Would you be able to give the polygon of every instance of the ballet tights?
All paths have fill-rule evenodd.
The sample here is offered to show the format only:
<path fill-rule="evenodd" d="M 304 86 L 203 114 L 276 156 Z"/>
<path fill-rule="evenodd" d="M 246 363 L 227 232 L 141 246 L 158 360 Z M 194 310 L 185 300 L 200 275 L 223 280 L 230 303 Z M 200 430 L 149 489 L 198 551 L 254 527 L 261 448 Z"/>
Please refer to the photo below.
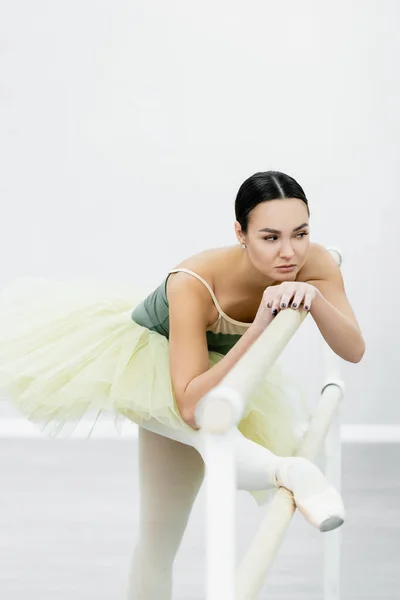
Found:
<path fill-rule="evenodd" d="M 173 563 L 187 525 L 193 504 L 204 478 L 203 437 L 198 430 L 189 435 L 170 429 L 160 429 L 160 425 L 155 423 L 152 431 L 139 426 L 139 519 L 140 525 L 138 542 L 134 552 L 128 586 L 128 600 L 171 600 Z M 231 433 L 236 467 L 237 488 L 241 490 L 266 490 L 282 485 L 293 492 L 298 501 L 302 501 L 311 495 L 321 493 L 327 486 L 327 479 L 315 464 L 303 458 L 277 456 L 267 449 L 243 436 L 235 427 Z"/>
<path fill-rule="evenodd" d="M 140 488 L 139 511 L 140 522 L 139 539 L 133 555 L 128 590 L 128 600 L 172 600 L 172 577 L 173 563 L 186 527 L 191 510 L 204 476 L 204 462 L 195 448 L 139 427 L 139 482 Z"/>
<path fill-rule="evenodd" d="M 128 590 L 128 600 L 170 600 L 172 596 L 172 575 L 173 563 L 185 530 L 193 504 L 204 477 L 204 462 L 202 458 L 201 436 L 195 435 L 190 439 L 192 446 L 139 427 L 139 517 L 140 523 L 139 538 L 132 561 Z M 266 449 L 244 437 L 236 428 L 233 434 L 238 489 L 261 490 L 276 486 L 275 470 L 279 458 Z"/>

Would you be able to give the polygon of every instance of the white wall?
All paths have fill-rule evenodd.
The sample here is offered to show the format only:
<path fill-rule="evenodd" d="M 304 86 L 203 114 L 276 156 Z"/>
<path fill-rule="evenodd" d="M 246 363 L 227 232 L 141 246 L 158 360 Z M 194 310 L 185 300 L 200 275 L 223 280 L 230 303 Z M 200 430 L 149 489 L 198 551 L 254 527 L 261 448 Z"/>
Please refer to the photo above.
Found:
<path fill-rule="evenodd" d="M 400 423 L 397 383 L 400 323 L 397 309 L 399 286 L 399 97 L 400 67 L 399 6 L 395 0 L 325 3 L 206 0 L 202 2 L 142 0 L 78 1 L 4 0 L 0 8 L 1 82 L 0 141 L 2 214 L 0 248 L 2 259 L 1 284 L 23 274 L 72 278 L 77 275 L 156 286 L 175 263 L 203 248 L 235 243 L 233 202 L 241 182 L 256 171 L 274 169 L 293 175 L 305 189 L 311 207 L 311 241 L 340 247 L 344 254 L 343 274 L 348 294 L 366 339 L 367 351 L 361 364 L 342 363 L 348 392 L 342 414 L 344 423 Z M 316 399 L 324 377 L 320 358 L 319 331 L 310 319 L 289 346 L 281 359 L 300 377 Z"/>

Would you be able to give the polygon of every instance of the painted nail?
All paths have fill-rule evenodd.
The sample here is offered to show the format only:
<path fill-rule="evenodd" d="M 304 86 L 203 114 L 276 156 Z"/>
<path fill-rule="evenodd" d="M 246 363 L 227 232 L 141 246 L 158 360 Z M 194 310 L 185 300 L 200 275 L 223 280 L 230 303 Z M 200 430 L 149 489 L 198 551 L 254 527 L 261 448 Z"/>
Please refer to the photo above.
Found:
<path fill-rule="evenodd" d="M 298 307 L 297 306 L 297 303 L 293 303 L 292 306 L 294 308 Z"/>
<path fill-rule="evenodd" d="M 304 309 L 307 310 L 310 308 L 308 306 L 304 306 Z"/>
<path fill-rule="evenodd" d="M 283 302 L 281 305 L 281 308 L 285 308 L 286 306 L 285 302 L 284 304 Z"/>
<path fill-rule="evenodd" d="M 275 308 L 272 312 L 273 316 L 277 316 L 276 315 L 278 312 L 277 308 L 276 310 Z"/>

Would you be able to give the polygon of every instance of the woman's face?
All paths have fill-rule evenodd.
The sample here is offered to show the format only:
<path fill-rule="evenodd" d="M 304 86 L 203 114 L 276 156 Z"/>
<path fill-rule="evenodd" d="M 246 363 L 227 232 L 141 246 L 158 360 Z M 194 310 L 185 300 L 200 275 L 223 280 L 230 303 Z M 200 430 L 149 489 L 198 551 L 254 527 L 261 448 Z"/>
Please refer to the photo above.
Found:
<path fill-rule="evenodd" d="M 294 280 L 297 274 L 306 262 L 310 244 L 307 206 L 303 201 L 295 198 L 261 202 L 250 212 L 247 235 L 242 235 L 240 225 L 236 221 L 236 229 L 240 241 L 244 240 L 247 245 L 247 252 L 249 260 L 258 271 L 278 281 Z M 294 270 L 281 270 L 276 267 L 295 264 Z M 277 231 L 268 231 L 272 229 Z"/>

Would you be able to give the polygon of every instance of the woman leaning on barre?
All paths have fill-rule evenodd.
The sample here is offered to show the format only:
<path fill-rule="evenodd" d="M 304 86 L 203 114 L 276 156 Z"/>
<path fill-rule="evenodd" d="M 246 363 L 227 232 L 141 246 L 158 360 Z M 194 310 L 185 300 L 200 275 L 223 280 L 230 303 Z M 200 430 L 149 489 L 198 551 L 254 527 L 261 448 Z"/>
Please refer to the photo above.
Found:
<path fill-rule="evenodd" d="M 205 457 L 202 432 L 196 427 L 195 410 L 201 398 L 218 385 L 282 309 L 309 311 L 329 347 L 347 362 L 358 363 L 366 350 L 364 340 L 344 289 L 341 271 L 326 248 L 310 241 L 309 204 L 303 189 L 291 176 L 275 171 L 257 172 L 242 183 L 235 198 L 235 232 L 238 244 L 204 250 L 187 258 L 168 272 L 154 292 L 143 298 L 136 285 L 76 283 L 19 277 L 0 291 L 0 390 L 31 422 L 43 424 L 49 433 L 57 435 L 89 415 L 110 412 L 139 424 L 140 529 L 129 578 L 128 600 L 170 600 L 172 593 L 172 566 L 203 478 Z M 345 519 L 342 499 L 317 466 L 307 459 L 294 456 L 302 438 L 298 423 L 307 422 L 312 414 L 305 398 L 290 376 L 275 363 L 246 403 L 245 412 L 232 433 L 238 489 L 249 491 L 258 502 L 282 486 L 291 491 L 298 509 L 311 524 L 324 532 L 340 526 Z"/>
<path fill-rule="evenodd" d="M 170 373 L 177 406 L 182 417 L 192 430 L 167 428 L 153 419 L 140 429 L 139 436 L 141 530 L 132 565 L 129 600 L 171 598 L 173 562 L 186 527 L 192 506 L 204 477 L 204 447 L 195 420 L 195 409 L 200 399 L 217 385 L 282 309 L 309 310 L 326 341 L 339 356 L 350 362 L 359 363 L 365 351 L 365 344 L 354 314 L 345 293 L 341 273 L 330 253 L 320 245 L 309 243 L 309 208 L 303 190 L 291 177 L 279 172 L 255 173 L 243 183 L 236 198 L 236 235 L 240 245 L 207 250 L 185 260 L 169 273 L 166 283 L 166 302 L 169 308 L 169 343 Z M 282 455 L 293 454 L 295 447 L 287 415 L 275 393 L 273 372 L 266 376 L 261 395 L 253 400 L 253 416 L 242 434 L 240 423 L 233 433 L 237 483 L 238 489 L 255 491 L 273 489 L 283 486 L 292 491 L 297 508 L 311 524 L 323 531 L 330 531 L 344 522 L 344 509 L 341 497 L 316 465 L 307 459 Z M 265 425 L 265 445 L 260 444 L 256 434 L 257 414 Z M 209 368 L 209 350 L 223 351 L 224 356 Z M 139 322 L 148 325 L 147 316 L 143 319 L 140 306 L 136 313 Z M 289 377 L 281 375 L 283 388 Z"/>

